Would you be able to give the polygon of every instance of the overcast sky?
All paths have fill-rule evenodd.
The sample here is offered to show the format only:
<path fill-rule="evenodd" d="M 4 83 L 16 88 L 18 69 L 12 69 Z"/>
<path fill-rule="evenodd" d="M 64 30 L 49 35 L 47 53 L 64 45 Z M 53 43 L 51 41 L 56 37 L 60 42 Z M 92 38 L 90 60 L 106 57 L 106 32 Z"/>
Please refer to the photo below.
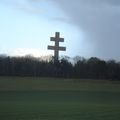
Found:
<path fill-rule="evenodd" d="M 13 55 L 18 54 L 28 54 L 30 53 L 39 56 L 39 54 L 47 55 L 48 54 L 53 54 L 53 52 L 47 50 L 47 45 L 53 44 L 49 39 L 49 37 L 54 36 L 54 32 L 59 31 L 65 39 L 65 43 L 61 43 L 60 45 L 68 47 L 66 52 L 61 52 L 61 55 L 66 55 L 71 57 L 76 56 L 90 57 L 94 56 L 98 57 L 102 59 L 113 59 L 120 60 L 119 54 L 120 46 L 119 48 L 120 38 L 120 0 L 23 0 L 19 1 L 13 0 L 1 0 L 0 3 L 0 54 L 4 53 Z"/>
<path fill-rule="evenodd" d="M 90 54 L 93 56 L 97 56 L 101 58 L 110 59 L 114 58 L 115 59 L 120 59 L 119 50 L 120 52 L 120 0 L 73 0 L 55 0 L 66 13 L 69 17 L 71 21 L 72 22 L 70 23 L 75 25 L 85 33 L 86 39 L 83 39 L 92 45 L 93 49 L 93 53 Z"/>

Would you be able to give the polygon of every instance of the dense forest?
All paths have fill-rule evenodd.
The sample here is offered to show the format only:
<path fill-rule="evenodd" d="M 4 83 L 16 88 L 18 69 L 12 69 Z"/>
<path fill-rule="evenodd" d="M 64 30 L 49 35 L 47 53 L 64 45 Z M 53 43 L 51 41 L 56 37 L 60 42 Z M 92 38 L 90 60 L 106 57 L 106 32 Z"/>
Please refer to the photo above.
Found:
<path fill-rule="evenodd" d="M 95 57 L 90 57 L 92 58 L 87 59 L 80 57 L 75 57 L 71 62 L 71 59 L 68 57 L 63 57 L 58 61 L 54 61 L 53 57 L 50 58 L 46 60 L 44 60 L 41 58 L 35 58 L 31 56 L 19 57 L 14 57 L 0 55 L 0 76 L 26 76 L 45 77 L 53 77 L 72 78 L 76 78 L 93 79 L 97 79 L 116 80 L 120 80 L 120 62 L 116 62 L 115 60 L 111 60 L 105 61 Z"/>

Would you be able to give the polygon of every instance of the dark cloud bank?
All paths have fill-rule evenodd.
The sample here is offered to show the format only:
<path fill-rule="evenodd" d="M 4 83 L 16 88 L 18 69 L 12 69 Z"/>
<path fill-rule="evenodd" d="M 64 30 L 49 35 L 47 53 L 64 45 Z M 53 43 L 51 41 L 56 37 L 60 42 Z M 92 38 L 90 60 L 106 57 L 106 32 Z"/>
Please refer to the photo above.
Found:
<path fill-rule="evenodd" d="M 54 0 L 67 14 L 70 19 L 71 23 L 72 24 L 73 24 L 80 28 L 86 34 L 87 38 L 86 40 L 92 44 L 94 48 L 94 53 L 90 56 L 94 56 L 99 57 L 103 59 L 113 59 L 120 60 L 119 52 L 120 50 L 120 0 Z"/>

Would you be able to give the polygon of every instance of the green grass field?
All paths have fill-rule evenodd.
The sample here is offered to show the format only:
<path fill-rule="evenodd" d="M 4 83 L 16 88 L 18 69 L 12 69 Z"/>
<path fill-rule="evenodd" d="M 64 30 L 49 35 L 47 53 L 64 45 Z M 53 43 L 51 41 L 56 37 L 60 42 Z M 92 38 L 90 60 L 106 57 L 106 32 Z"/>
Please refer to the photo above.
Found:
<path fill-rule="evenodd" d="M 67 79 L 45 78 L 40 78 L 20 77 L 0 77 L 0 120 L 120 120 L 120 82 L 104 81 L 105 80 L 100 81 L 96 80 L 97 81 L 91 80 L 77 80 Z"/>

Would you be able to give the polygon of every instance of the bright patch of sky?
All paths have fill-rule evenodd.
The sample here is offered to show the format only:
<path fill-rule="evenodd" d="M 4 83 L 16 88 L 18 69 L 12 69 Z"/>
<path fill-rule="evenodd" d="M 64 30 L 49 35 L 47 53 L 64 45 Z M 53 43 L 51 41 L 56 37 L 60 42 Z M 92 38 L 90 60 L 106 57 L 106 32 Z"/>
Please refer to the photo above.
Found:
<path fill-rule="evenodd" d="M 69 19 L 62 9 L 60 9 L 58 5 L 51 1 L 45 0 L 22 0 L 18 1 L 14 0 L 1 0 L 0 3 L 0 54 L 16 55 L 20 55 L 33 54 L 34 56 L 38 56 L 51 54 L 55 53 L 53 51 L 47 50 L 47 46 L 50 45 L 55 45 L 53 44 L 55 43 L 50 41 L 50 37 L 54 37 L 54 33 L 56 32 L 60 32 L 61 33 L 61 37 L 64 37 L 65 41 L 64 43 L 60 43 L 61 46 L 66 46 L 67 50 L 66 52 L 60 52 L 60 55 L 66 55 L 72 57 L 78 55 L 83 56 L 88 55 L 89 52 L 91 52 L 90 50 L 88 53 L 87 48 L 88 48 L 87 43 L 84 42 L 83 39 L 85 36 L 83 32 L 75 26 L 71 25 Z M 86 47 L 83 46 L 85 45 Z"/>

